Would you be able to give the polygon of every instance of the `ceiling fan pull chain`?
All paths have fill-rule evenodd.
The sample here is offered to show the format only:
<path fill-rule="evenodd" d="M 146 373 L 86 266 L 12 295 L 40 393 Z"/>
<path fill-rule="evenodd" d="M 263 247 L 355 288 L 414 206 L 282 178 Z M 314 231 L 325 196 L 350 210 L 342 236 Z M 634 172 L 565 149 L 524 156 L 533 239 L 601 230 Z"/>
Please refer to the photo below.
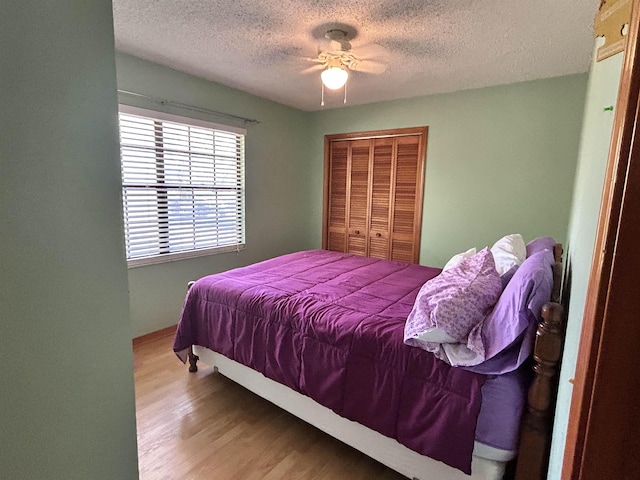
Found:
<path fill-rule="evenodd" d="M 321 82 L 321 107 L 324 107 L 324 84 L 325 83 Z"/>
<path fill-rule="evenodd" d="M 349 82 L 345 82 L 344 89 L 344 95 L 343 104 L 346 104 L 347 96 L 347 83 Z"/>

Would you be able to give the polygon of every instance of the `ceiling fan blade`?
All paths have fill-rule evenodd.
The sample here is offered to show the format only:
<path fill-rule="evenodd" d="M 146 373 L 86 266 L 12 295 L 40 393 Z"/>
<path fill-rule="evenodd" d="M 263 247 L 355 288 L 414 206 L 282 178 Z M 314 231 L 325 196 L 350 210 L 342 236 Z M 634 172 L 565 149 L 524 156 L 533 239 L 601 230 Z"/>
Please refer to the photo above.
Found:
<path fill-rule="evenodd" d="M 306 68 L 301 71 L 300 73 L 304 74 L 308 74 L 321 71 L 325 68 L 323 64 L 317 64 Z"/>
<path fill-rule="evenodd" d="M 370 43 L 355 47 L 354 47 L 352 51 L 353 55 L 360 59 L 365 60 L 371 60 L 382 61 L 388 58 L 389 54 L 388 50 L 383 47 L 382 45 L 374 43 Z"/>
<path fill-rule="evenodd" d="M 324 63 L 324 61 L 317 57 L 297 57 L 299 60 L 307 63 L 311 63 L 320 64 Z"/>
<path fill-rule="evenodd" d="M 379 74 L 384 73 L 387 69 L 387 64 L 379 61 L 365 59 L 363 60 L 359 60 L 356 65 L 350 67 L 351 70 L 358 72 L 374 74 Z"/>

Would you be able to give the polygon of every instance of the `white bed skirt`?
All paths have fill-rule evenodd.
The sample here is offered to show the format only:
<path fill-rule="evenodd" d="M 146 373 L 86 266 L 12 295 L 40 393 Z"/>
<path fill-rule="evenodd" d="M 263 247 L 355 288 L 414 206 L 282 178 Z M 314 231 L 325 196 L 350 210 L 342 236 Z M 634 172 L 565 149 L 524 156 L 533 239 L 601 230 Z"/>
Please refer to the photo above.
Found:
<path fill-rule="evenodd" d="M 475 455 L 472 460 L 472 475 L 470 476 L 445 464 L 414 452 L 398 442 L 364 426 L 340 416 L 310 398 L 264 376 L 260 373 L 207 348 L 194 346 L 194 353 L 206 364 L 215 367 L 223 375 L 292 414 L 409 478 L 421 480 L 502 480 L 506 463 L 482 458 Z"/>

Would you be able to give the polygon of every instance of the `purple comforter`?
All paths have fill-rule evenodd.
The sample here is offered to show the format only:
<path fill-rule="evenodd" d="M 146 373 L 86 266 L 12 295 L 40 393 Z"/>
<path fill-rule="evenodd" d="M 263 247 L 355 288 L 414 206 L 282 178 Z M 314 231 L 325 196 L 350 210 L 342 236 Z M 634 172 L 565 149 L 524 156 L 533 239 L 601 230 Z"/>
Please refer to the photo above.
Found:
<path fill-rule="evenodd" d="M 403 344 L 404 323 L 422 284 L 439 273 L 440 269 L 318 250 L 290 254 L 253 265 L 200 279 L 189 290 L 175 339 L 174 350 L 184 362 L 187 350 L 193 343 L 214 350 L 308 396 L 342 416 L 360 423 L 398 441 L 411 449 L 469 473 L 484 376 L 447 365 L 426 351 Z"/>

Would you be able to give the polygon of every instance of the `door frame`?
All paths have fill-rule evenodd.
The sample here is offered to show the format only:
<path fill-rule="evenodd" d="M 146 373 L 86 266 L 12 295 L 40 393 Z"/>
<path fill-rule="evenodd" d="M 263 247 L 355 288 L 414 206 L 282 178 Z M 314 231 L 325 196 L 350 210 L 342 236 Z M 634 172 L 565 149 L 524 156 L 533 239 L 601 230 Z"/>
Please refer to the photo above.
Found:
<path fill-rule="evenodd" d="M 616 109 L 611 144 L 605 174 L 604 186 L 581 334 L 563 463 L 562 478 L 586 480 L 608 478 L 630 478 L 638 472 L 637 452 L 640 447 L 640 437 L 636 430 L 640 425 L 637 402 L 640 397 L 640 383 L 633 360 L 640 342 L 640 295 L 638 281 L 640 269 L 640 251 L 636 245 L 640 236 L 640 139 L 637 130 L 640 119 L 640 65 L 638 61 L 638 33 L 640 25 L 640 0 L 633 0 L 632 11 Z"/>

